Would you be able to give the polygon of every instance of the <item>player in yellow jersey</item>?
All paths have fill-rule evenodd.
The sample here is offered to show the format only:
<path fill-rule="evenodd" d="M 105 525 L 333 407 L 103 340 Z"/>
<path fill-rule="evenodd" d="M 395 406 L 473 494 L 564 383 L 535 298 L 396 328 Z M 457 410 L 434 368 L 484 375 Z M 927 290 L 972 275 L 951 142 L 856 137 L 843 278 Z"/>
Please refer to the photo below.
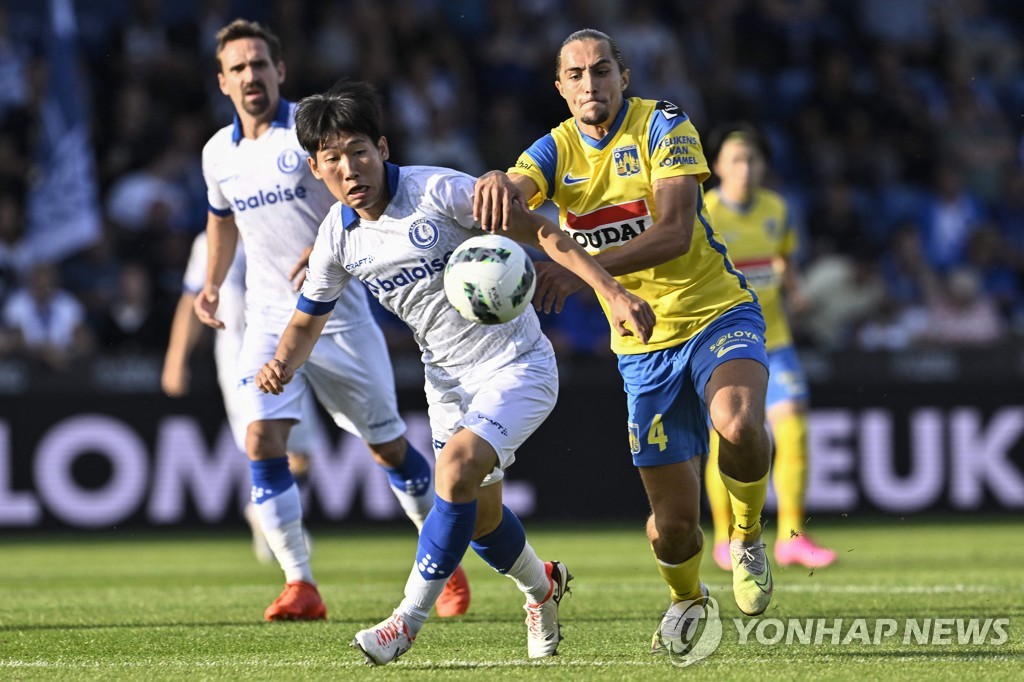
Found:
<path fill-rule="evenodd" d="M 725 239 L 731 259 L 758 294 L 766 325 L 766 343 L 770 372 L 767 394 L 767 417 L 775 442 L 773 477 L 778 503 L 778 537 L 774 545 L 775 561 L 780 565 L 827 566 L 836 560 L 836 553 L 813 542 L 804 532 L 803 500 L 806 486 L 808 386 L 793 341 L 782 298 L 784 293 L 798 307 L 802 301 L 795 260 L 798 243 L 785 200 L 778 194 L 762 187 L 769 156 L 765 140 L 750 123 L 731 123 L 716 127 L 709 139 L 709 150 L 720 185 L 706 194 L 706 208 L 716 231 Z M 718 436 L 712 430 L 706 478 L 706 488 L 714 522 L 714 559 L 721 568 L 730 570 L 729 527 L 733 517 L 728 493 L 718 472 Z"/>
<path fill-rule="evenodd" d="M 731 497 L 736 521 L 732 537 L 733 589 L 738 607 L 747 615 L 761 614 L 770 603 L 773 585 L 761 532 L 760 517 L 767 488 L 770 444 L 763 418 L 768 377 L 763 318 L 755 295 L 732 264 L 704 212 L 701 183 L 710 176 L 697 131 L 679 107 L 667 102 L 624 97 L 630 75 L 612 38 L 588 28 L 567 37 L 556 61 L 556 85 L 573 116 L 532 145 L 507 173 L 492 172 L 477 181 L 474 213 L 484 229 L 503 230 L 513 202 L 527 203 L 533 209 L 549 198 L 559 207 L 560 227 L 588 250 L 625 288 L 649 302 L 658 318 L 646 346 L 627 339 L 611 338 L 627 395 L 629 444 L 652 508 L 646 529 L 661 574 L 670 588 L 672 602 L 653 638 L 652 652 L 687 652 L 696 619 L 703 616 L 707 590 L 698 577 L 703 541 L 700 529 L 700 462 L 708 447 L 708 419 L 721 436 L 720 467 Z M 580 288 L 581 282 L 565 270 L 544 264 L 535 302 L 547 312 L 560 310 L 565 297 Z"/>

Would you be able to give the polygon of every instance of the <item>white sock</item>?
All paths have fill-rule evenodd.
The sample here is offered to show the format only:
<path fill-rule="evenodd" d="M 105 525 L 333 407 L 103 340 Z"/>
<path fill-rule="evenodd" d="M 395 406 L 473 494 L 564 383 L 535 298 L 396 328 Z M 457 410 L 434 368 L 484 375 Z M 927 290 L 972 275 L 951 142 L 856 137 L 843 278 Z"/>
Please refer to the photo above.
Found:
<path fill-rule="evenodd" d="M 268 543 L 285 574 L 286 583 L 298 580 L 315 585 L 309 561 L 309 553 L 302 524 L 302 511 L 298 488 L 294 484 L 282 493 L 255 505 L 259 522 Z"/>
<path fill-rule="evenodd" d="M 411 637 L 415 637 L 426 621 L 433 606 L 445 587 L 447 580 L 443 579 L 433 580 L 425 580 L 419 572 L 418 567 L 414 565 L 406 584 L 405 591 L 405 597 L 395 611 L 401 615 L 409 628 Z"/>
<path fill-rule="evenodd" d="M 551 581 L 547 574 L 544 564 L 537 556 L 531 545 L 527 542 L 518 558 L 506 575 L 514 581 L 519 589 L 527 596 L 527 602 L 535 604 L 542 603 L 547 597 L 551 589 Z"/>
<path fill-rule="evenodd" d="M 413 522 L 416 527 L 418 532 L 421 530 L 427 516 L 433 506 L 434 498 L 434 490 L 432 484 L 422 495 L 415 496 L 391 486 L 391 489 L 409 519 Z"/>

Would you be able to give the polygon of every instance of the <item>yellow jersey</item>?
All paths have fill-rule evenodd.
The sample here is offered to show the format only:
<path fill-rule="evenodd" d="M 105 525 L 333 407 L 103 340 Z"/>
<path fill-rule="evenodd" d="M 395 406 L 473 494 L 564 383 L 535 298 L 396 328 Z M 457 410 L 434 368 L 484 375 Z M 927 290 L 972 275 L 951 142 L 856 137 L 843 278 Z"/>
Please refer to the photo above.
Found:
<path fill-rule="evenodd" d="M 766 323 L 766 347 L 769 351 L 792 344 L 792 335 L 782 302 L 780 259 L 792 255 L 798 247 L 798 235 L 790 221 L 786 202 L 779 194 L 767 189 L 758 189 L 749 205 L 744 207 L 733 205 L 724 200 L 716 188 L 706 195 L 706 209 L 717 232 L 722 235 L 735 266 L 742 271 L 750 285 L 757 293 Z"/>
<path fill-rule="evenodd" d="M 560 228 L 592 254 L 616 247 L 642 233 L 657 220 L 653 184 L 660 179 L 693 174 L 700 184 L 710 176 L 698 134 L 685 113 L 669 102 L 631 98 L 625 101 L 608 133 L 599 141 L 582 134 L 572 117 L 525 150 L 509 173 L 530 176 L 540 190 L 529 202 L 532 209 L 550 198 L 559 208 Z M 649 302 L 658 319 L 646 346 L 636 338 L 611 333 L 611 349 L 618 354 L 635 354 L 677 346 L 691 338 L 722 313 L 740 303 L 758 300 L 740 272 L 730 262 L 724 243 L 714 231 L 703 206 L 703 189 L 699 189 L 697 212 L 691 246 L 686 254 L 654 267 L 615 277 L 627 290 Z M 607 316 L 610 308 L 602 298 L 601 304 Z"/>

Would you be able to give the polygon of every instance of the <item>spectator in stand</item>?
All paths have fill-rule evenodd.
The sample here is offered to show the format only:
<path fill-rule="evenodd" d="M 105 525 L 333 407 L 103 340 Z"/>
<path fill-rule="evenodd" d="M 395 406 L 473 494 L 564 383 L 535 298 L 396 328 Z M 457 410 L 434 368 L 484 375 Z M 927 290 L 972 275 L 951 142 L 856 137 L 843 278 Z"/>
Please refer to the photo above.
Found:
<path fill-rule="evenodd" d="M 4 306 L 2 315 L 4 327 L 12 334 L 11 344 L 14 351 L 23 355 L 47 368 L 60 371 L 68 369 L 76 359 L 88 355 L 94 346 L 91 332 L 86 323 L 84 307 L 73 295 L 60 288 L 57 269 L 53 264 L 41 262 L 33 266 L 28 274 L 26 285 L 12 294 Z"/>

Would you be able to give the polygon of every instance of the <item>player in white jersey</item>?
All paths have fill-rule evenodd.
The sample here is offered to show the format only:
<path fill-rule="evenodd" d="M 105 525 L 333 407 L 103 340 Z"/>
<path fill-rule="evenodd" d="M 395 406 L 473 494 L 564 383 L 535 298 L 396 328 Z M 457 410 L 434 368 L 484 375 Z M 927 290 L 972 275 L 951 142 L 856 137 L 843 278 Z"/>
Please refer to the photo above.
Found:
<path fill-rule="evenodd" d="M 196 297 L 194 309 L 200 321 L 218 329 L 225 325 L 216 317 L 221 286 L 228 272 L 239 237 L 247 260 L 244 339 L 239 355 L 237 388 L 243 420 L 247 423 L 246 446 L 253 482 L 252 497 L 263 532 L 285 574 L 286 588 L 264 613 L 266 620 L 309 620 L 326 618 L 326 608 L 315 585 L 302 526 L 301 500 L 286 458 L 286 443 L 291 426 L 301 418 L 303 397 L 311 390 L 338 426 L 365 439 L 376 462 L 387 472 L 392 489 L 409 518 L 420 528 L 433 502 L 431 470 L 425 458 L 404 439 L 405 425 L 398 412 L 393 375 L 383 334 L 372 318 L 364 293 L 354 288 L 341 299 L 306 367 L 296 375 L 296 389 L 281 397 L 258 391 L 253 379 L 267 357 L 271 357 L 298 298 L 292 266 L 306 255 L 334 198 L 311 174 L 294 129 L 293 105 L 279 97 L 285 71 L 277 38 L 260 24 L 237 19 L 217 34 L 218 84 L 235 106 L 235 122 L 215 133 L 203 149 L 203 171 L 208 190 L 208 266 L 205 285 Z M 448 585 L 446 602 L 438 604 L 438 615 L 458 615 L 468 609 L 469 591 L 461 567 Z"/>
<path fill-rule="evenodd" d="M 245 266 L 244 250 L 239 242 L 226 278 L 219 290 L 218 316 L 224 323 L 224 328 L 215 332 L 214 357 L 218 383 L 223 399 L 229 426 L 238 449 L 245 452 L 246 423 L 241 412 L 236 387 L 238 377 L 237 362 L 242 344 L 244 328 Z M 182 290 L 171 327 L 161 380 L 162 388 L 167 395 L 177 398 L 185 397 L 190 390 L 189 362 L 203 328 L 193 311 L 194 300 L 205 284 L 207 268 L 207 235 L 201 231 L 194 240 L 183 278 Z M 301 488 L 309 470 L 308 455 L 312 446 L 312 434 L 318 422 L 314 399 L 311 394 L 304 402 L 302 418 L 289 433 L 287 449 L 290 470 Z M 243 511 L 252 531 L 254 552 L 261 563 L 273 563 L 274 557 L 256 517 L 256 506 L 250 501 Z M 305 259 L 299 263 L 305 268 Z"/>
<path fill-rule="evenodd" d="M 375 90 L 366 83 L 341 82 L 326 94 L 304 98 L 295 111 L 298 140 L 310 155 L 309 166 L 340 202 L 333 207 L 320 228 L 299 302 L 274 356 L 257 374 L 257 386 L 273 395 L 288 395 L 285 386 L 301 371 L 337 302 L 351 290 L 350 279 L 359 279 L 385 307 L 409 325 L 421 349 L 426 378 L 425 387 L 437 461 L 435 503 L 423 527 L 402 602 L 384 622 L 357 633 L 352 643 L 372 666 L 389 663 L 408 651 L 448 578 L 470 546 L 492 567 L 513 580 L 526 597 L 529 657 L 554 656 L 561 638 L 557 607 L 572 576 L 560 562 L 542 562 L 527 541 L 520 519 L 501 502 L 503 470 L 513 462 L 517 450 L 553 409 L 559 383 L 553 352 L 532 307 L 510 322 L 486 327 L 467 321 L 452 308 L 443 291 L 443 268 L 457 246 L 480 231 L 472 219 L 474 178 L 445 168 L 399 167 L 386 162 L 388 151 Z M 518 230 L 509 235 L 543 249 L 552 259 L 576 272 L 608 300 L 619 334 L 635 334 L 645 341 L 655 319 L 649 306 L 622 287 L 552 223 L 518 208 Z"/>

